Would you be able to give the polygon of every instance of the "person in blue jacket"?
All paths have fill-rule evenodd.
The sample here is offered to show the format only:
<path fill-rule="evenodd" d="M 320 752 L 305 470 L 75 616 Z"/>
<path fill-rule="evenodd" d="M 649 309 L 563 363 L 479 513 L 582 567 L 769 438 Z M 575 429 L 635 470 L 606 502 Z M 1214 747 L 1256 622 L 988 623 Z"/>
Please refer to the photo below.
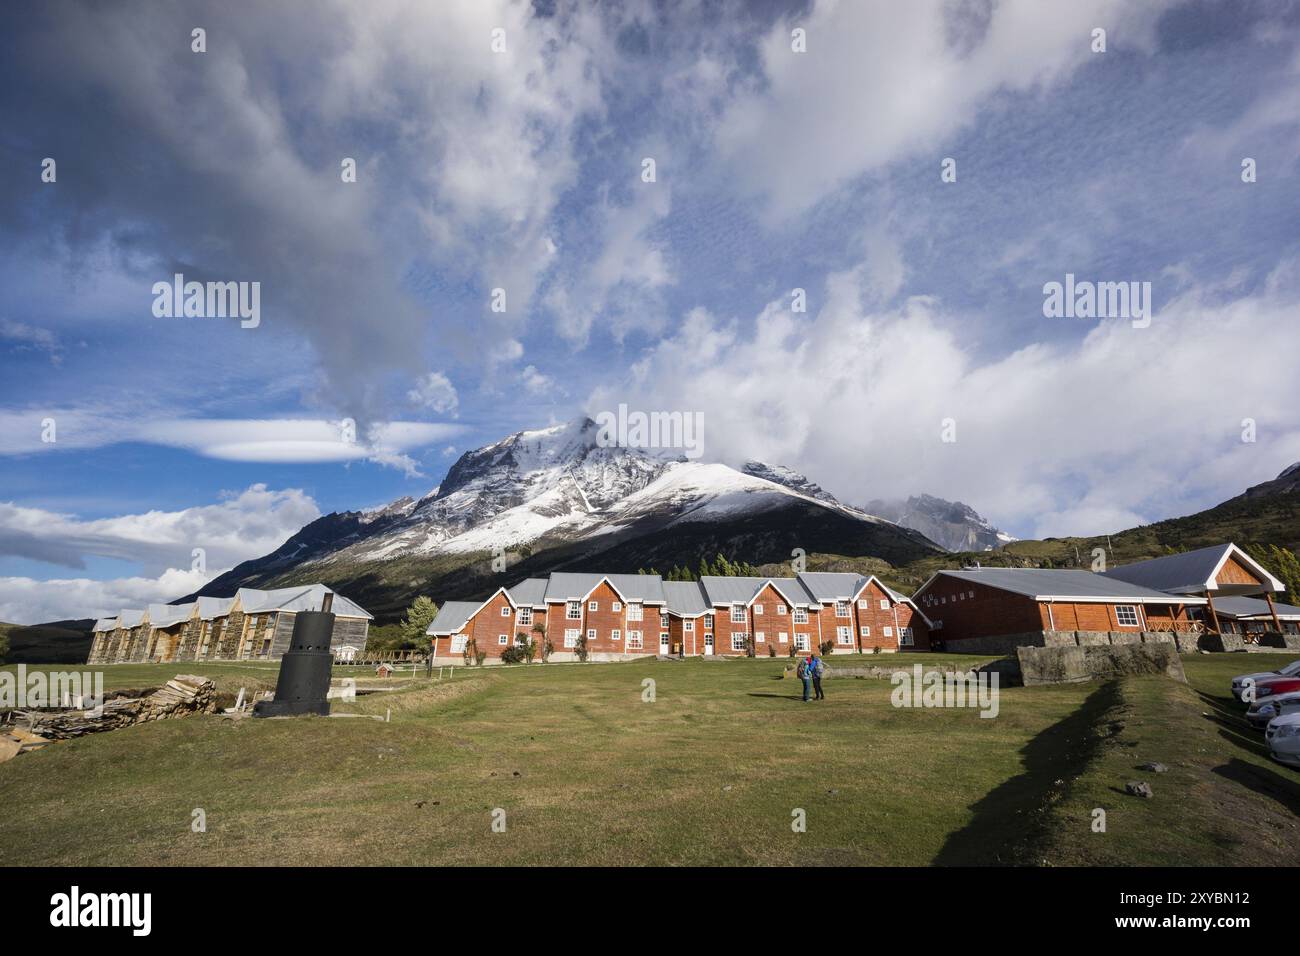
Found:
<path fill-rule="evenodd" d="M 815 690 L 815 700 L 824 700 L 825 696 L 822 689 L 822 678 L 824 671 L 824 665 L 820 657 L 813 655 L 811 659 L 811 666 L 812 680 Z"/>
<path fill-rule="evenodd" d="M 810 654 L 810 656 L 800 661 L 797 668 L 797 674 L 802 681 L 803 685 L 803 695 L 802 700 L 807 703 L 810 699 L 810 695 L 812 687 L 813 673 L 813 658 Z"/>

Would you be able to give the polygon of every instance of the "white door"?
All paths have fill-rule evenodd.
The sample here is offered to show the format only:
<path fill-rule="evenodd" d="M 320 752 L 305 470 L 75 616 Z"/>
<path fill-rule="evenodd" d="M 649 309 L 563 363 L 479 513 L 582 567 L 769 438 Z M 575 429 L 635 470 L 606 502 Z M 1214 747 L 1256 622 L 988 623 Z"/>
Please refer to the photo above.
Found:
<path fill-rule="evenodd" d="M 704 638 L 704 656 L 712 656 L 714 652 L 714 634 L 706 634 Z"/>
<path fill-rule="evenodd" d="M 661 633 L 659 642 L 660 654 L 668 655 L 670 651 L 670 639 L 668 633 Z"/>

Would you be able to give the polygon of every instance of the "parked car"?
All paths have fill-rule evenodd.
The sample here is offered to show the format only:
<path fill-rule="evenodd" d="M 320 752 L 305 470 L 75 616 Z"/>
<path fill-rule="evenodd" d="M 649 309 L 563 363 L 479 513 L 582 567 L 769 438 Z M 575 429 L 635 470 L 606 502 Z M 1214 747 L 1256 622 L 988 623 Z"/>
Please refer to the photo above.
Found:
<path fill-rule="evenodd" d="M 1273 718 L 1300 712 L 1300 690 L 1288 692 L 1265 697 L 1252 703 L 1246 714 L 1247 721 L 1257 730 L 1264 730 Z"/>
<path fill-rule="evenodd" d="M 1232 694 L 1239 702 L 1243 696 L 1246 681 L 1251 680 L 1257 683 L 1261 681 L 1281 677 L 1300 677 L 1300 660 L 1296 660 L 1282 668 L 1274 671 L 1240 675 L 1232 679 Z"/>
<path fill-rule="evenodd" d="M 1300 690 L 1300 677 L 1288 677 L 1279 676 L 1257 681 L 1254 686 L 1254 697 L 1257 701 L 1269 697 Z"/>
<path fill-rule="evenodd" d="M 1274 718 L 1269 724 L 1266 730 L 1266 739 L 1274 759 L 1287 765 L 1300 768 L 1300 713 L 1292 713 L 1287 715 Z"/>

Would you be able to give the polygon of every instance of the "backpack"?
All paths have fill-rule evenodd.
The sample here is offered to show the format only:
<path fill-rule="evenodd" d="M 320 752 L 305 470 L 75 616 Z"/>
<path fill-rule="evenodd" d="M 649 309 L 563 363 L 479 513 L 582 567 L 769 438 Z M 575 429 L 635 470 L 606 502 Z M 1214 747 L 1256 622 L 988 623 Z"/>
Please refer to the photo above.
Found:
<path fill-rule="evenodd" d="M 796 672 L 798 678 L 803 679 L 807 676 L 805 662 L 801 660 L 797 666 Z"/>

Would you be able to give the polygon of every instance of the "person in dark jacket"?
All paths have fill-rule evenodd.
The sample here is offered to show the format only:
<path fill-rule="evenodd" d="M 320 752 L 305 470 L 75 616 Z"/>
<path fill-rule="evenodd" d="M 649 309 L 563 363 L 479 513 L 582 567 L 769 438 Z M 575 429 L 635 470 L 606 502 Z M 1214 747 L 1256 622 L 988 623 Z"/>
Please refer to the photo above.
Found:
<path fill-rule="evenodd" d="M 822 660 L 818 657 L 814 655 L 811 659 L 811 666 L 812 680 L 815 690 L 815 699 L 820 700 L 825 699 L 822 687 L 822 678 L 824 670 L 824 666 Z"/>

